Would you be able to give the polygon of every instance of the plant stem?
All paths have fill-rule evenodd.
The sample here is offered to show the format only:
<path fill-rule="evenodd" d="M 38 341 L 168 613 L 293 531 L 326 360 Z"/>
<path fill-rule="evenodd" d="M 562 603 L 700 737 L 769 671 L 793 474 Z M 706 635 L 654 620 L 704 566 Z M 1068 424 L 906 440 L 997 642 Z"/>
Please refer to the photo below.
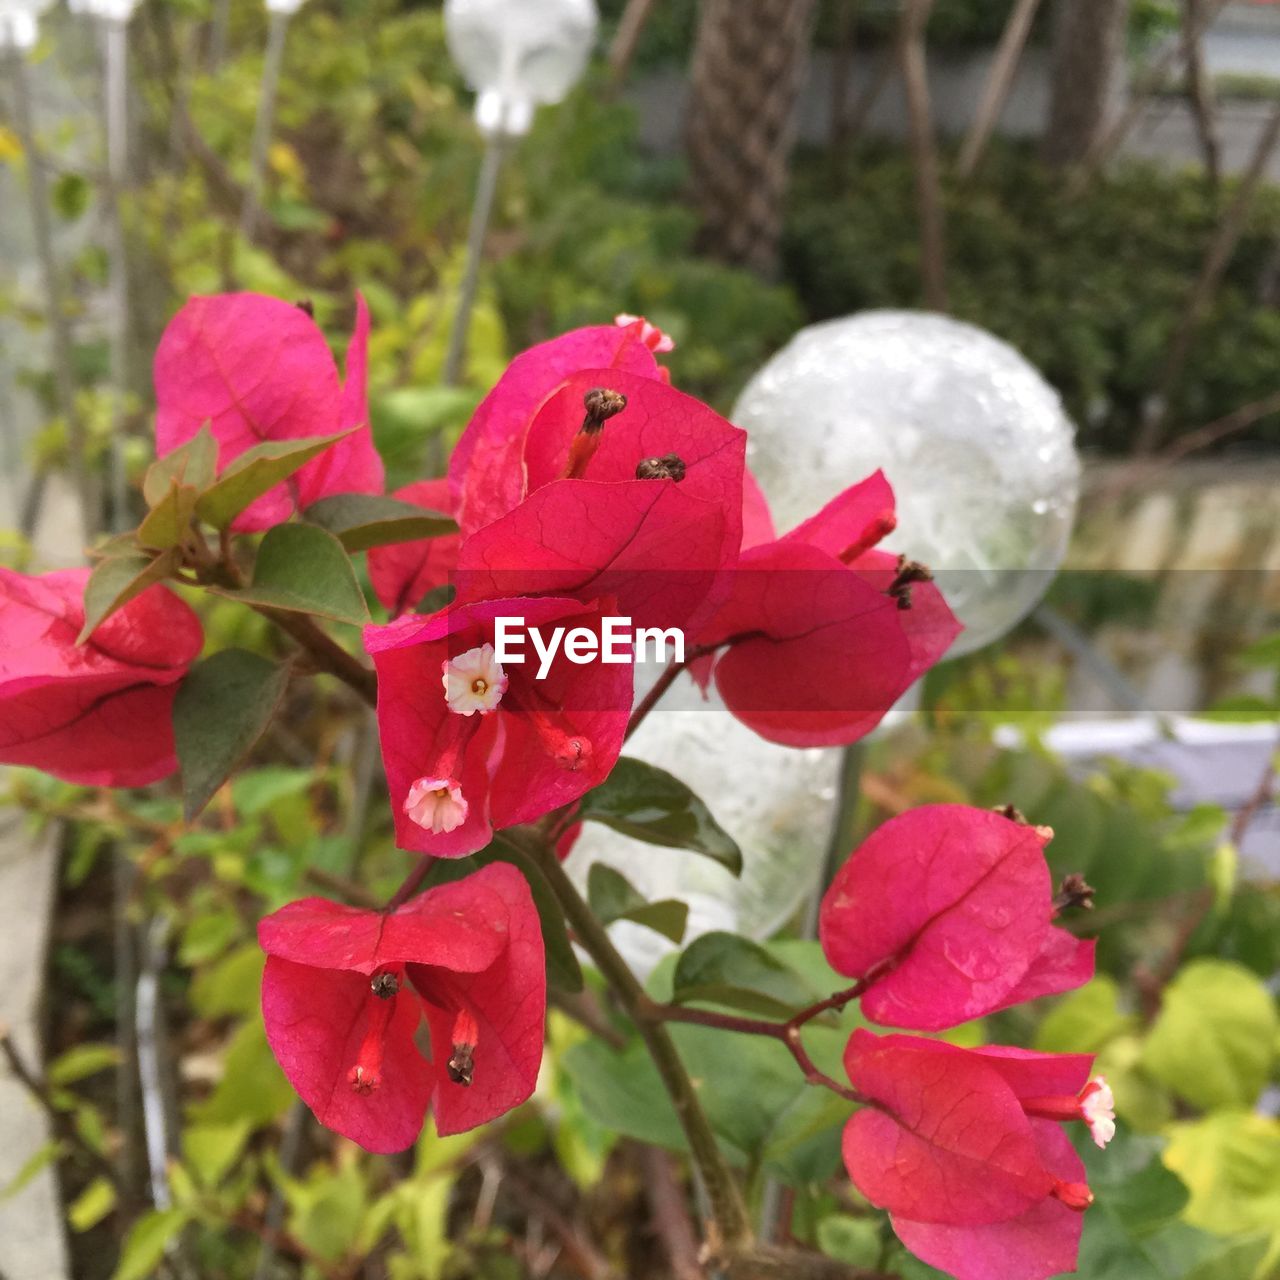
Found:
<path fill-rule="evenodd" d="M 395 911 L 417 892 L 432 870 L 436 859 L 429 855 L 420 855 L 419 860 L 383 909 L 386 913 Z"/>
<path fill-rule="evenodd" d="M 682 671 L 686 669 L 688 662 L 676 662 L 672 661 L 664 670 L 634 710 L 628 722 L 625 734 L 624 741 L 630 738 L 648 715 L 671 687 Z"/>
<path fill-rule="evenodd" d="M 299 644 L 314 660 L 318 668 L 340 679 L 350 687 L 371 707 L 377 706 L 377 674 L 344 649 L 321 629 L 311 617 L 266 606 L 252 605 L 255 610 L 271 621 Z"/>
<path fill-rule="evenodd" d="M 799 1066 L 807 1083 L 821 1086 L 852 1102 L 866 1105 L 868 1100 L 855 1090 L 837 1081 L 819 1069 L 803 1044 L 802 1031 L 805 1025 L 828 1010 L 839 1009 L 862 994 L 873 979 L 868 975 L 853 985 L 799 1011 L 784 1022 L 749 1018 L 674 1004 L 662 1004 L 645 997 L 639 1017 L 659 1022 L 679 1022 L 775 1039 L 784 1044 Z"/>
<path fill-rule="evenodd" d="M 692 1081 L 664 1025 L 647 1014 L 654 1005 L 563 868 L 552 849 L 542 844 L 531 851 L 566 915 L 579 944 L 586 950 L 639 1030 L 673 1104 L 710 1200 L 711 1210 L 708 1232 L 712 1246 L 736 1254 L 751 1243 L 751 1231 L 746 1209 L 733 1174 L 724 1159 L 700 1103 Z"/>

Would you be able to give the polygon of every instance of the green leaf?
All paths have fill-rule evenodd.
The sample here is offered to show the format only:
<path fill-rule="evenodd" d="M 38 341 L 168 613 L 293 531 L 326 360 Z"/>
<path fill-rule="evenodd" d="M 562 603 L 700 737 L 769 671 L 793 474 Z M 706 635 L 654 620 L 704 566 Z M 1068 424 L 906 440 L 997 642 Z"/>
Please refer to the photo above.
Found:
<path fill-rule="evenodd" d="M 1144 1047 L 1142 1060 L 1145 1070 L 1191 1104 L 1204 1110 L 1252 1106 L 1270 1076 L 1280 1022 L 1270 992 L 1256 975 L 1241 966 L 1222 960 L 1202 959 L 1189 963 L 1165 990 L 1161 1009 Z"/>
<path fill-rule="evenodd" d="M 1203 718 L 1213 721 L 1229 723 L 1252 723 L 1269 722 L 1280 719 L 1280 703 L 1250 693 L 1228 697 L 1220 700 L 1201 713 Z"/>
<path fill-rule="evenodd" d="M 143 481 L 143 494 L 148 506 L 153 509 L 161 504 L 173 484 L 204 490 L 215 478 L 218 445 L 207 422 L 190 440 L 157 460 L 148 468 Z"/>
<path fill-rule="evenodd" d="M 834 1214 L 824 1218 L 819 1222 L 816 1233 L 818 1246 L 826 1255 L 849 1266 L 866 1270 L 874 1270 L 879 1262 L 882 1246 L 879 1225 L 876 1219 L 845 1214 Z"/>
<path fill-rule="evenodd" d="M 670 899 L 649 903 L 621 873 L 603 863 L 594 863 L 588 871 L 588 899 L 593 911 L 604 925 L 624 919 L 652 929 L 678 944 L 683 940 L 688 918 L 688 905 L 682 902 Z"/>
<path fill-rule="evenodd" d="M 212 1125 L 231 1124 L 244 1121 L 256 1126 L 269 1123 L 288 1110 L 297 1096 L 280 1069 L 269 1047 L 261 1018 L 255 1015 L 242 1023 L 233 1036 L 225 1054 L 222 1077 L 211 1095 L 189 1107 L 189 1115 L 195 1123 Z"/>
<path fill-rule="evenodd" d="M 765 1015 L 785 1018 L 820 998 L 797 973 L 758 944 L 733 934 L 713 931 L 697 939 L 682 953 L 677 963 L 673 980 L 673 998 L 677 1003 L 712 1002 Z"/>
<path fill-rule="evenodd" d="M 1256 667 L 1280 667 L 1280 631 L 1263 638 L 1244 649 L 1239 656 L 1241 661 L 1248 665 Z"/>
<path fill-rule="evenodd" d="M 705 804 L 684 783 L 662 769 L 633 758 L 621 757 L 606 780 L 584 796 L 578 817 L 600 822 L 623 834 L 645 842 L 666 847 L 688 849 L 718 861 L 736 875 L 742 872 L 742 854 L 738 845 L 715 820 Z"/>
<path fill-rule="evenodd" d="M 173 725 L 182 781 L 184 816 L 188 823 L 195 819 L 234 769 L 243 760 L 272 721 L 285 694 L 290 670 L 244 650 L 229 648 L 195 665 L 182 683 L 173 705 Z"/>
<path fill-rule="evenodd" d="M 225 467 L 216 482 L 201 495 L 195 511 L 201 519 L 218 528 L 224 528 L 253 501 L 295 472 L 312 459 L 352 432 L 344 431 L 333 435 L 265 442 L 246 451 Z"/>
<path fill-rule="evenodd" d="M 1192 1197 L 1183 1215 L 1188 1223 L 1219 1235 L 1238 1235 L 1259 1229 L 1275 1233 L 1280 1226 L 1280 1120 L 1248 1111 L 1219 1112 L 1197 1121 L 1172 1125 L 1163 1162 L 1184 1181 Z"/>
<path fill-rule="evenodd" d="M 1136 1017 L 1122 1012 L 1119 1006 L 1119 986 L 1112 977 L 1101 973 L 1083 987 L 1060 1000 L 1043 1019 L 1036 1033 L 1034 1048 L 1040 1052 L 1096 1053 L 1111 1039 L 1131 1029 L 1137 1022 Z"/>
<path fill-rule="evenodd" d="M 175 481 L 171 483 L 168 492 L 143 520 L 136 532 L 137 541 L 140 546 L 156 550 L 165 550 L 180 545 L 187 535 L 197 502 L 199 492 L 194 486 L 181 485 Z"/>
<path fill-rule="evenodd" d="M 449 516 L 392 498 L 375 495 L 352 493 L 325 498 L 309 507 L 302 514 L 304 519 L 320 526 L 337 536 L 349 552 L 356 552 L 379 546 L 439 536 L 457 531 L 456 522 Z"/>
<path fill-rule="evenodd" d="M 173 574 L 179 563 L 178 551 L 172 549 L 153 557 L 143 554 L 131 553 L 103 558 L 93 569 L 85 589 L 85 622 L 76 643 L 83 643 L 102 622 L 150 586 Z"/>
<path fill-rule="evenodd" d="M 183 1130 L 183 1149 L 184 1161 L 203 1187 L 212 1190 L 221 1182 L 241 1153 L 251 1132 L 251 1124 L 244 1119 L 230 1123 L 211 1125 L 190 1125 Z"/>
<path fill-rule="evenodd" d="M 370 618 L 349 557 L 336 537 L 312 524 L 281 524 L 270 529 L 263 538 L 255 564 L 252 584 L 242 588 L 210 588 L 220 595 L 251 604 L 316 615 L 360 626 Z"/>
<path fill-rule="evenodd" d="M 112 1280 L 152 1280 L 169 1245 L 190 1219 L 188 1211 L 183 1209 L 149 1210 L 137 1220 L 125 1240 L 116 1270 L 112 1274 Z"/>
<path fill-rule="evenodd" d="M 105 1176 L 98 1176 L 86 1187 L 68 1208 L 67 1213 L 68 1222 L 74 1231 L 83 1232 L 98 1224 L 115 1208 L 117 1201 L 115 1190 L 111 1182 Z"/>
<path fill-rule="evenodd" d="M 249 1015 L 258 1005 L 264 961 L 264 956 L 256 941 L 246 943 L 229 952 L 216 963 L 202 967 L 195 973 L 190 990 L 191 1006 L 202 1018 L 217 1018 L 234 1014 Z"/>
<path fill-rule="evenodd" d="M 62 1143 L 51 1139 L 27 1157 L 10 1181 L 0 1186 L 0 1203 L 18 1194 L 34 1180 L 49 1164 L 62 1154 Z"/>
<path fill-rule="evenodd" d="M 50 1064 L 46 1072 L 49 1083 L 60 1086 L 66 1086 L 105 1070 L 115 1068 L 121 1061 L 119 1049 L 112 1044 L 86 1044 L 73 1047 L 62 1054 Z"/>

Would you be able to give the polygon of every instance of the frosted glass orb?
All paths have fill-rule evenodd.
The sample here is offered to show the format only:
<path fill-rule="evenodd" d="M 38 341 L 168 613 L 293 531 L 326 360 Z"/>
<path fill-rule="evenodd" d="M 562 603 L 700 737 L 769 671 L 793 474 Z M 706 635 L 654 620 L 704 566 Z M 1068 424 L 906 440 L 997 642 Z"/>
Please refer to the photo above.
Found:
<path fill-rule="evenodd" d="M 40 16 L 52 5 L 52 0 L 0 0 L 0 49 L 6 48 L 24 51 L 35 46 L 38 36 L 38 23 Z"/>
<path fill-rule="evenodd" d="M 1065 555 L 1078 496 L 1080 468 L 1073 441 L 1074 429 L 1054 388 L 1012 347 L 977 327 L 932 312 L 872 311 L 804 328 L 752 378 L 734 407 L 733 421 L 749 432 L 748 456 L 782 532 L 794 526 L 851 483 L 881 467 L 895 490 L 899 525 L 888 545 L 934 568 L 940 588 L 966 627 L 948 656 L 977 650 L 1007 632 L 1037 604 Z"/>
<path fill-rule="evenodd" d="M 621 872 L 650 901 L 677 897 L 691 906 L 684 944 L 711 930 L 730 930 L 763 940 L 793 916 L 817 886 L 833 821 L 841 755 L 836 749 L 793 749 L 766 742 L 731 716 L 712 689 L 707 703 L 684 676 L 626 744 L 626 754 L 660 766 L 688 784 L 742 849 L 744 868 L 738 879 L 713 860 L 692 852 L 648 845 L 593 822 L 585 823 L 566 865 L 575 882 L 585 888 L 588 869 L 595 862 L 604 862 Z M 629 922 L 617 922 L 609 931 L 635 971 L 645 974 L 675 945 L 655 932 Z"/>
<path fill-rule="evenodd" d="M 444 15 L 449 50 L 469 85 L 478 92 L 476 115 L 483 131 L 517 136 L 529 130 L 535 105 L 561 102 L 581 76 L 594 43 L 598 17 L 594 0 L 446 0 Z"/>
<path fill-rule="evenodd" d="M 288 17 L 297 12 L 302 6 L 305 0 L 265 0 L 267 11 L 272 14 L 277 14 Z"/>

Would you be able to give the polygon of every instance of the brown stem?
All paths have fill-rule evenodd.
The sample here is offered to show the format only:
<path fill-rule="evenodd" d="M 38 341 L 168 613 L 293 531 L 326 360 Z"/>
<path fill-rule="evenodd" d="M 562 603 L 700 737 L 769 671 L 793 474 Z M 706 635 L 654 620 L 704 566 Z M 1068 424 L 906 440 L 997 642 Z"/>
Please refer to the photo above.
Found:
<path fill-rule="evenodd" d="M 429 875 L 437 859 L 429 855 L 421 855 L 419 860 L 382 910 L 389 913 L 396 910 L 418 891 Z"/>
<path fill-rule="evenodd" d="M 863 993 L 874 978 L 870 974 L 853 985 L 799 1011 L 784 1022 L 750 1018 L 673 1004 L 662 1004 L 645 997 L 640 1016 L 660 1022 L 679 1022 L 779 1040 L 792 1055 L 808 1083 L 826 1088 L 849 1101 L 864 1105 L 869 1101 L 855 1090 L 838 1082 L 819 1069 L 803 1044 L 802 1031 L 805 1025 L 823 1013 L 833 1009 L 840 1009 Z"/>
<path fill-rule="evenodd" d="M 46 1084 L 29 1069 L 17 1049 L 8 1030 L 0 1028 L 0 1051 L 11 1073 L 47 1115 L 55 1133 L 85 1158 L 86 1162 L 112 1185 L 122 1202 L 130 1199 L 116 1170 L 109 1160 L 85 1141 L 76 1128 L 69 1114 L 55 1104 Z"/>
<path fill-rule="evenodd" d="M 688 1209 L 685 1193 L 678 1181 L 675 1164 L 668 1153 L 657 1147 L 640 1145 L 636 1150 L 652 1214 L 653 1226 L 666 1252 L 672 1280 L 704 1280 L 705 1273 L 698 1260 L 698 1244 Z"/>
<path fill-rule="evenodd" d="M 643 1015 L 652 1002 L 550 848 L 542 844 L 527 850 L 536 860 L 555 895 L 580 945 L 586 950 L 623 1007 L 635 1023 L 669 1095 L 706 1189 L 711 1209 L 706 1229 L 713 1252 L 739 1253 L 750 1245 L 753 1236 L 738 1185 L 722 1154 L 700 1102 L 695 1086 L 662 1022 Z"/>
<path fill-rule="evenodd" d="M 682 671 L 686 669 L 688 663 L 672 661 L 665 669 L 634 710 L 627 725 L 624 741 L 630 738 L 648 715 L 671 687 Z"/>
<path fill-rule="evenodd" d="M 299 644 L 312 658 L 319 669 L 340 679 L 356 692 L 370 707 L 377 707 L 377 674 L 340 646 L 319 627 L 311 617 L 266 606 L 250 605 L 254 610 L 270 620 Z"/>

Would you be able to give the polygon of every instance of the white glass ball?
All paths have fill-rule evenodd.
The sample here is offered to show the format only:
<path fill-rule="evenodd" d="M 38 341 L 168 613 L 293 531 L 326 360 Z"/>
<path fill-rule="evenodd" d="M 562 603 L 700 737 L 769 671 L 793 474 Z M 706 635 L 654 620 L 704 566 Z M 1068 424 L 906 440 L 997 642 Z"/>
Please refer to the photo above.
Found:
<path fill-rule="evenodd" d="M 626 744 L 625 753 L 661 767 L 687 784 L 707 805 L 715 819 L 741 846 L 744 866 L 740 878 L 704 855 L 639 842 L 594 822 L 586 822 L 565 866 L 584 889 L 591 864 L 602 861 L 621 872 L 649 901 L 676 898 L 689 903 L 690 913 L 684 944 L 711 930 L 729 930 L 764 940 L 792 917 L 817 887 L 833 821 L 841 757 L 838 749 L 793 749 L 766 742 L 732 716 L 712 688 L 707 703 L 684 676 Z M 649 929 L 624 921 L 610 927 L 615 942 L 637 972 L 646 973 L 675 945 Z"/>
<path fill-rule="evenodd" d="M 444 15 L 448 48 L 470 86 L 478 92 L 477 117 L 486 132 L 527 133 L 535 105 L 561 102 L 581 76 L 594 43 L 598 19 L 595 0 L 446 0 Z"/>
<path fill-rule="evenodd" d="M 0 0 L 0 48 L 9 48 L 24 51 L 35 46 L 38 36 L 38 21 L 42 14 L 51 7 L 52 0 Z"/>
<path fill-rule="evenodd" d="M 269 13 L 289 17 L 296 13 L 302 6 L 305 0 L 265 0 L 266 7 Z"/>
<path fill-rule="evenodd" d="M 974 651 L 1006 633 L 1038 603 L 1066 553 L 1078 495 L 1081 466 L 1074 448 L 1074 429 L 1057 393 L 1015 349 L 983 330 L 940 314 L 880 309 L 804 328 L 752 378 L 733 409 L 733 421 L 749 432 L 748 459 L 768 499 L 780 532 L 792 528 L 852 482 L 881 467 L 895 490 L 899 526 L 886 545 L 934 568 L 941 590 L 966 626 L 948 656 Z"/>

